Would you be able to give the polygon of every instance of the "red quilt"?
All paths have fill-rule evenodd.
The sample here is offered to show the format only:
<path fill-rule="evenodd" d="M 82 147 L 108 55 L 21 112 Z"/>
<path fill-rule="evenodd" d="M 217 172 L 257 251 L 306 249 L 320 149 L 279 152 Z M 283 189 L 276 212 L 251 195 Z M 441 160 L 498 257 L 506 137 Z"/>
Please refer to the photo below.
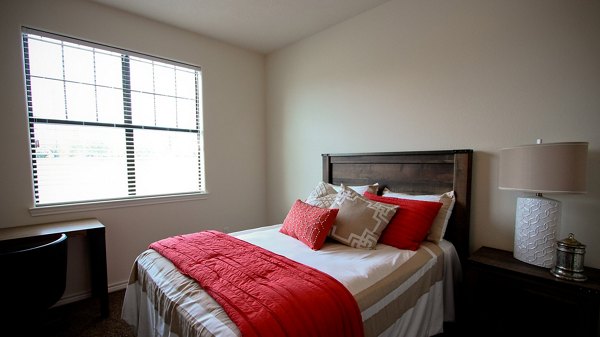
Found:
<path fill-rule="evenodd" d="M 364 333 L 361 316 L 357 303 L 351 294 L 339 281 L 324 273 L 224 233 L 216 231 L 205 231 L 196 233 L 167 238 L 154 243 L 149 246 L 173 262 L 181 272 L 197 281 L 222 307 L 239 329 L 244 337 L 253 336 L 273 337 L 284 336 L 362 337 Z"/>

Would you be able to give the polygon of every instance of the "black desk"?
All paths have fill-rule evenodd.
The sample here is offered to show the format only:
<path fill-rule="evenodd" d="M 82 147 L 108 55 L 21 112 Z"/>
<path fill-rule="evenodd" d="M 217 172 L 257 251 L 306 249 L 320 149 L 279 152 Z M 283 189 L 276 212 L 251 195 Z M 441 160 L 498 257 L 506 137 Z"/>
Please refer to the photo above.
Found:
<path fill-rule="evenodd" d="M 78 220 L 7 228 L 0 228 L 0 241 L 27 237 L 42 236 L 60 233 L 64 233 L 68 236 L 77 236 L 82 235 L 87 237 L 87 241 L 89 245 L 92 296 L 100 299 L 100 310 L 102 318 L 108 317 L 109 312 L 108 299 L 107 268 L 106 257 L 105 234 L 105 226 L 96 219 L 83 219 Z"/>

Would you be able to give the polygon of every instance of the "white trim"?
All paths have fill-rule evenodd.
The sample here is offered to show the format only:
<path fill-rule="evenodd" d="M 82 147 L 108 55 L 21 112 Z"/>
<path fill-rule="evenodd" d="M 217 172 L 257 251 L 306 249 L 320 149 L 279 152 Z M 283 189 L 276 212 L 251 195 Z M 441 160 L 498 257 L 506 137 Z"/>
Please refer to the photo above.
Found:
<path fill-rule="evenodd" d="M 186 201 L 201 200 L 208 198 L 208 193 L 203 192 L 201 193 L 195 193 L 171 195 L 162 196 L 144 197 L 129 199 L 112 200 L 102 201 L 93 201 L 81 203 L 68 204 L 31 207 L 29 210 L 31 216 L 39 216 L 78 212 L 90 211 L 117 208 L 130 207 Z"/>
<path fill-rule="evenodd" d="M 58 307 L 67 304 L 76 302 L 87 299 L 92 297 L 92 293 L 90 289 L 86 291 L 84 291 L 64 296 L 55 303 L 51 308 Z M 114 283 L 108 287 L 108 292 L 111 293 L 117 291 L 122 290 L 126 288 L 128 284 L 127 280 L 123 281 Z"/>

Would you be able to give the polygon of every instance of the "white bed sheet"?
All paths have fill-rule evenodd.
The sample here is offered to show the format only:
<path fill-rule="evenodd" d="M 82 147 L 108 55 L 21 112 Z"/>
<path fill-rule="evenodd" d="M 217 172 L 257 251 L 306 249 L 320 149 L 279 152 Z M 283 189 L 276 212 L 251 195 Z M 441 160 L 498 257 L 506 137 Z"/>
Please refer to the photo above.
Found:
<path fill-rule="evenodd" d="M 233 233 L 231 235 L 286 257 L 324 272 L 338 280 L 354 295 L 380 280 L 417 253 L 409 250 L 401 250 L 379 243 L 374 250 L 359 249 L 332 242 L 326 242 L 320 250 L 314 251 L 298 240 L 279 232 L 281 225 L 275 225 Z M 335 259 L 331 259 L 335 255 Z"/>

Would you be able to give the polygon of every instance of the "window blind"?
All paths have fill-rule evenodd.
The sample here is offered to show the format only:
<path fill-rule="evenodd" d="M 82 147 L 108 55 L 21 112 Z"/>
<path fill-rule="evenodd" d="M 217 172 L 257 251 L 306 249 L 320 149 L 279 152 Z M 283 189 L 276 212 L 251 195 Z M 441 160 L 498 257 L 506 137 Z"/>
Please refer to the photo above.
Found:
<path fill-rule="evenodd" d="M 204 192 L 202 112 L 202 85 L 200 68 L 189 65 L 31 29 L 24 27 L 22 34 L 34 199 L 34 206 L 63 204 L 175 194 Z"/>

